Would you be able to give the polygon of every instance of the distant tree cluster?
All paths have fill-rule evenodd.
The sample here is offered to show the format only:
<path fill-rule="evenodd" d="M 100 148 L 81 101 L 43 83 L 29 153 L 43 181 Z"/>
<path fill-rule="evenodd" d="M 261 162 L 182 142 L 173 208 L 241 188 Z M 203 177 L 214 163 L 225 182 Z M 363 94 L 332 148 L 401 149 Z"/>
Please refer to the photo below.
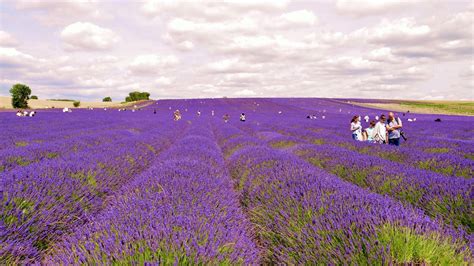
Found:
<path fill-rule="evenodd" d="M 130 102 L 142 100 L 149 100 L 150 94 L 151 93 L 146 92 L 142 92 L 134 91 L 136 92 L 131 92 L 130 91 L 129 96 L 128 95 L 125 99 L 126 102 Z"/>
<path fill-rule="evenodd" d="M 10 91 L 12 98 L 12 106 L 15 108 L 28 108 L 28 102 L 27 102 L 31 94 L 31 90 L 27 85 L 21 84 L 14 84 L 10 90 Z"/>
<path fill-rule="evenodd" d="M 39 96 L 33 95 L 29 98 L 32 99 L 36 99 L 37 101 L 38 97 Z"/>
<path fill-rule="evenodd" d="M 80 101 L 74 101 L 73 104 L 74 107 L 79 107 L 80 105 Z"/>
<path fill-rule="evenodd" d="M 110 97 L 105 97 L 104 99 L 103 97 L 103 102 L 112 102 L 112 98 Z"/>

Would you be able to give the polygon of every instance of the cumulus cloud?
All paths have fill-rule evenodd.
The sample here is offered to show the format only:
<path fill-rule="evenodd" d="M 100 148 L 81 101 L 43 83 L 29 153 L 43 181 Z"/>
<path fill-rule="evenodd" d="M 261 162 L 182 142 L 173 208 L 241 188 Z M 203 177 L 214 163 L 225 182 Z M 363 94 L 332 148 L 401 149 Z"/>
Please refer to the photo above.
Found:
<path fill-rule="evenodd" d="M 389 0 L 336 0 L 336 9 L 342 13 L 358 16 L 376 15 L 382 13 L 386 13 L 414 4 L 418 1 L 411 1 Z"/>
<path fill-rule="evenodd" d="M 162 16 L 167 14 L 187 18 L 191 18 L 202 19 L 210 21 L 222 21 L 235 16 L 235 15 L 244 13 L 253 12 L 271 13 L 284 10 L 289 5 L 289 0 L 262 0 L 258 1 L 248 0 L 239 0 L 217 1 L 208 0 L 200 1 L 174 0 L 148 0 L 143 2 L 140 10 L 146 15 L 152 17 Z"/>
<path fill-rule="evenodd" d="M 401 90 L 403 97 L 413 98 L 432 93 L 434 97 L 443 96 L 456 98 L 473 92 L 471 68 L 473 56 L 473 7 L 463 2 L 435 4 L 447 7 L 437 9 L 421 1 L 338 1 L 334 5 L 320 2 L 258 1 L 171 0 L 167 1 L 146 1 L 117 6 L 104 2 L 62 1 L 34 1 L 6 2 L 16 20 L 6 20 L 0 36 L 0 71 L 2 80 L 21 80 L 49 94 L 58 93 L 101 99 L 104 93 L 120 99 L 131 90 L 147 88 L 155 97 L 280 96 L 385 97 L 391 97 L 390 90 Z M 121 19 L 117 22 L 107 21 L 107 29 L 102 19 L 105 14 Z M 37 19 L 43 17 L 42 23 L 31 25 L 31 18 Z M 10 40 L 12 36 L 21 38 L 21 45 Z M 53 23 L 47 27 L 43 24 L 48 16 Z M 58 51 L 58 38 L 66 49 Z M 448 73 L 437 73 L 438 69 L 449 69 Z M 116 45 L 119 40 L 127 45 Z M 114 31 L 120 28 L 120 37 Z"/>
<path fill-rule="evenodd" d="M 167 77 L 163 76 L 160 77 L 156 79 L 155 78 L 155 82 L 158 86 L 159 85 L 165 86 L 170 85 L 172 84 L 174 79 L 172 78 Z"/>
<path fill-rule="evenodd" d="M 0 29 L 0 46 L 7 47 L 13 47 L 18 45 L 19 44 L 17 40 L 10 34 L 8 32 L 2 31 Z"/>
<path fill-rule="evenodd" d="M 321 67 L 322 71 L 331 74 L 335 74 L 354 75 L 368 73 L 374 73 L 379 71 L 378 67 L 380 63 L 375 61 L 371 61 L 361 57 L 342 56 L 338 57 L 331 58 L 324 60 L 319 63 Z"/>
<path fill-rule="evenodd" d="M 225 73 L 248 72 L 254 72 L 258 71 L 262 68 L 262 64 L 250 64 L 241 60 L 242 59 L 236 58 L 228 58 L 230 59 L 225 59 L 218 61 L 209 63 L 206 67 L 205 69 L 210 73 L 218 73 L 216 74 Z"/>
<path fill-rule="evenodd" d="M 245 97 L 258 95 L 257 94 L 255 91 L 247 89 L 243 89 L 245 90 L 240 90 L 235 92 L 233 95 L 236 96 L 243 96 Z"/>
<path fill-rule="evenodd" d="M 29 67 L 33 66 L 36 61 L 36 59 L 31 55 L 22 52 L 17 50 L 18 49 L 12 48 L 0 47 L 0 67 L 5 68 L 12 68 Z"/>
<path fill-rule="evenodd" d="M 175 55 L 160 56 L 153 54 L 146 55 L 142 55 L 136 56 L 129 66 L 131 71 L 135 74 L 158 74 L 166 68 L 175 66 L 179 64 L 179 60 Z"/>
<path fill-rule="evenodd" d="M 109 29 L 100 27 L 94 24 L 87 22 L 76 22 L 65 27 L 62 31 L 60 35 L 62 40 L 66 43 L 66 49 L 71 50 L 105 50 L 110 49 L 113 45 L 119 41 L 119 36 Z"/>
<path fill-rule="evenodd" d="M 185 41 L 178 43 L 178 46 L 177 44 L 178 49 L 185 51 L 189 51 L 193 49 L 194 47 L 194 46 L 193 42 L 189 41 Z"/>
<path fill-rule="evenodd" d="M 432 30 L 429 25 L 417 25 L 414 18 L 403 18 L 395 21 L 384 20 L 376 27 L 372 29 L 368 30 L 364 29 L 360 31 L 363 35 L 364 33 L 369 40 L 370 41 L 376 43 L 408 44 L 414 44 L 425 41 L 431 38 Z"/>
<path fill-rule="evenodd" d="M 44 0 L 17 0 L 15 5 L 17 9 L 24 11 L 31 12 L 31 17 L 37 20 L 41 23 L 48 26 L 61 26 L 66 25 L 80 18 L 95 19 L 99 19 L 110 18 L 110 15 L 99 11 L 99 2 L 95 0 L 70 0 L 66 1 Z"/>
<path fill-rule="evenodd" d="M 300 10 L 296 11 L 285 13 L 280 16 L 282 20 L 286 22 L 284 23 L 292 26 L 296 25 L 311 26 L 315 25 L 317 22 L 317 18 L 313 13 L 313 12 L 306 10 Z"/>

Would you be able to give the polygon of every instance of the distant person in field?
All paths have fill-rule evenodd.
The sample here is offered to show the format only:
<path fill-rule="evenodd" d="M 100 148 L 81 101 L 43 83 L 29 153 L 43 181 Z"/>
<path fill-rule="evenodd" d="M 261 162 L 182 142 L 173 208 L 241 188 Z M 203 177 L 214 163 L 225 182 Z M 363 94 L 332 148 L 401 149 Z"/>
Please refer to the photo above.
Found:
<path fill-rule="evenodd" d="M 359 116 L 355 115 L 351 120 L 350 131 L 351 129 L 352 135 L 352 139 L 357 140 L 362 140 L 362 127 L 361 125 Z"/>
<path fill-rule="evenodd" d="M 29 114 L 30 117 L 34 117 L 36 114 L 36 112 L 35 111 L 31 111 Z"/>
<path fill-rule="evenodd" d="M 370 122 L 369 127 L 364 130 L 363 133 L 364 141 L 366 141 L 370 143 L 372 143 L 374 142 L 373 137 L 373 131 L 375 127 L 377 121 L 373 120 L 371 121 Z"/>
<path fill-rule="evenodd" d="M 211 112 L 212 117 L 213 116 L 214 116 L 215 113 L 213 109 Z"/>
<path fill-rule="evenodd" d="M 157 112 L 155 108 L 153 113 L 156 114 Z"/>
<path fill-rule="evenodd" d="M 23 112 L 20 110 L 18 110 L 16 114 L 16 116 L 21 117 L 23 116 Z"/>
<path fill-rule="evenodd" d="M 240 121 L 243 122 L 245 122 L 246 121 L 246 117 L 244 113 L 241 113 L 240 117 Z"/>
<path fill-rule="evenodd" d="M 225 114 L 223 117 L 225 123 L 227 123 L 228 122 L 230 118 L 229 114 Z"/>
<path fill-rule="evenodd" d="M 368 115 L 365 115 L 364 119 L 366 123 L 368 123 L 370 118 L 369 117 Z"/>
<path fill-rule="evenodd" d="M 197 114 L 198 117 L 201 116 L 201 110 L 200 112 L 198 109 Z"/>
<path fill-rule="evenodd" d="M 395 117 L 394 113 L 390 112 L 388 116 L 387 125 L 386 125 L 388 133 L 388 143 L 391 145 L 398 146 L 400 145 L 400 141 L 401 133 L 402 123 L 399 117 Z"/>
<path fill-rule="evenodd" d="M 380 120 L 376 123 L 374 128 L 372 131 L 372 138 L 375 143 L 382 144 L 386 144 L 387 142 L 387 131 L 385 123 L 386 119 L 385 115 L 381 115 L 380 118 Z"/>
<path fill-rule="evenodd" d="M 179 121 L 181 118 L 181 114 L 179 110 L 175 110 L 174 113 L 174 121 Z"/>

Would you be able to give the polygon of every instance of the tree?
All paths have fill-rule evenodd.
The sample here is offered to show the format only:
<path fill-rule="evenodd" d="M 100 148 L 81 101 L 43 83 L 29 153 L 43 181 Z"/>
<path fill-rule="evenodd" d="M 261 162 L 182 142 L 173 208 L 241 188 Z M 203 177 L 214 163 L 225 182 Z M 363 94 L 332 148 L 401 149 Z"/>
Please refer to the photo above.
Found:
<path fill-rule="evenodd" d="M 31 93 L 31 89 L 26 85 L 22 84 L 14 84 L 10 90 L 10 91 L 12 98 L 12 106 L 15 108 L 28 108 L 28 104 L 27 100 L 28 100 Z"/>
<path fill-rule="evenodd" d="M 150 94 L 151 93 L 146 92 L 142 92 L 134 91 L 136 92 L 131 92 L 130 91 L 129 96 L 128 95 L 125 99 L 126 102 L 130 102 L 142 100 L 149 100 Z"/>
<path fill-rule="evenodd" d="M 73 104 L 74 107 L 79 107 L 80 105 L 80 101 L 74 101 Z"/>
<path fill-rule="evenodd" d="M 110 97 L 105 97 L 104 99 L 103 97 L 103 102 L 112 102 L 112 98 Z"/>
<path fill-rule="evenodd" d="M 32 99 L 36 99 L 37 101 L 38 97 L 39 96 L 33 95 L 29 98 Z"/>

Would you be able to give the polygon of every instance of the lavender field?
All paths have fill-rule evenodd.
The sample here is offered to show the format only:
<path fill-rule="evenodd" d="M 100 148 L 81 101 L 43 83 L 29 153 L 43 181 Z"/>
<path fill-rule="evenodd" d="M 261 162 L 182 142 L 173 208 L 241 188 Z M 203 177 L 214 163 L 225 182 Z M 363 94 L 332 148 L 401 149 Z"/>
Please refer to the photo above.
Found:
<path fill-rule="evenodd" d="M 376 117 L 387 111 L 364 108 L 329 99 L 205 99 L 199 100 L 162 100 L 151 103 L 137 112 L 119 112 L 115 109 L 75 109 L 72 113 L 50 110 L 39 111 L 35 117 L 16 117 L 14 112 L 0 112 L 0 264 L 95 264 L 201 264 L 248 265 L 271 264 L 329 264 L 388 265 L 392 264 L 473 265 L 474 244 L 474 117 L 410 114 L 401 117 L 409 139 L 398 147 L 352 141 L 349 125 L 353 115 Z M 183 119 L 174 122 L 172 112 L 178 108 Z M 239 122 L 239 115 L 246 113 L 247 121 Z M 231 115 L 228 124 L 221 118 L 226 114 Z M 307 119 L 306 115 L 315 115 L 318 119 Z"/>

